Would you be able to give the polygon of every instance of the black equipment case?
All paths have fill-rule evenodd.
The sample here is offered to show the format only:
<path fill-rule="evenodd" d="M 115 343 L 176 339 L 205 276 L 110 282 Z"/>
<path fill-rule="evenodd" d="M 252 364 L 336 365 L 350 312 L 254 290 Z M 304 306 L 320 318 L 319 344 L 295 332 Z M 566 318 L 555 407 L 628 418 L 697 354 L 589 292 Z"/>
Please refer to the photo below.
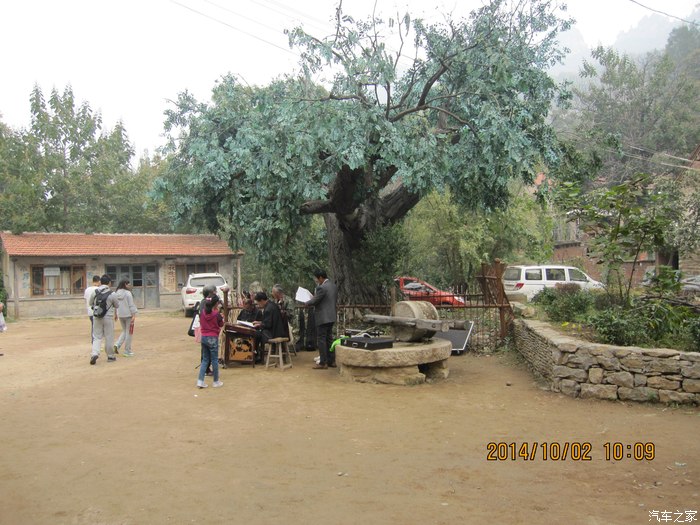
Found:
<path fill-rule="evenodd" d="M 392 348 L 394 340 L 392 338 L 380 337 L 364 337 L 361 336 L 357 337 L 353 337 L 347 338 L 344 342 L 340 343 L 344 346 L 368 350 L 375 350 L 388 348 Z"/>

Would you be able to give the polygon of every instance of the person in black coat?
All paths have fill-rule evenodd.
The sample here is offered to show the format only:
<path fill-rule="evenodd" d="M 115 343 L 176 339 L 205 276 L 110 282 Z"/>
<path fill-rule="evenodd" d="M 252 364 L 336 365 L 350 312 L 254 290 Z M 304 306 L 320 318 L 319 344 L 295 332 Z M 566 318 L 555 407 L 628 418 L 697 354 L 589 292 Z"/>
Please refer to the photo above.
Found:
<path fill-rule="evenodd" d="M 254 297 L 255 303 L 258 310 L 262 311 L 262 320 L 252 322 L 258 328 L 258 344 L 256 345 L 259 350 L 259 360 L 262 361 L 262 351 L 265 344 L 271 339 L 283 337 L 287 337 L 286 333 L 287 329 L 283 321 L 279 307 L 273 302 L 269 301 L 267 294 L 264 292 L 257 292 Z"/>

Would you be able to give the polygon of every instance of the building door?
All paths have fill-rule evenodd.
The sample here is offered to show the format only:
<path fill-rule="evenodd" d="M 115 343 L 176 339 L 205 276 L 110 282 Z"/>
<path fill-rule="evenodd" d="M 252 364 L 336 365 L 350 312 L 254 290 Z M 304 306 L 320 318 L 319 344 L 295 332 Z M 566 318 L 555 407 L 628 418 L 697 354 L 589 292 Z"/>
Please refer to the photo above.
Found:
<path fill-rule="evenodd" d="M 123 279 L 129 279 L 132 284 L 132 292 L 136 306 L 139 308 L 156 308 L 160 307 L 158 281 L 158 268 L 156 264 L 148 264 L 144 265 L 106 265 L 106 272 L 114 278 L 115 287 Z"/>

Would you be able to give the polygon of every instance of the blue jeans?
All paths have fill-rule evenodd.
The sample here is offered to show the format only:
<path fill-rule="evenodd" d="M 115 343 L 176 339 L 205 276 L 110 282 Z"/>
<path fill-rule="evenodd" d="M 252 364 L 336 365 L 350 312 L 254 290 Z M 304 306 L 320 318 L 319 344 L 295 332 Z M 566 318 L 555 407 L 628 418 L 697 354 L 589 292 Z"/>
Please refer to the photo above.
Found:
<path fill-rule="evenodd" d="M 204 381 L 206 370 L 211 362 L 214 383 L 215 382 L 219 381 L 218 352 L 219 340 L 218 336 L 201 336 L 201 342 L 202 360 L 200 366 L 198 380 L 200 381 Z"/>

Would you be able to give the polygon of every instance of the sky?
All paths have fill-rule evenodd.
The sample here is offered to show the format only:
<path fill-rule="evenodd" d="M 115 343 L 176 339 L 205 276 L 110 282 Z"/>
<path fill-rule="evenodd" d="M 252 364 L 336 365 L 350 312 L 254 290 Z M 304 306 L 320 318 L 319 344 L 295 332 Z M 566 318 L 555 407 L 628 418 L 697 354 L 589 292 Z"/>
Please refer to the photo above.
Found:
<path fill-rule="evenodd" d="M 29 96 L 37 83 L 46 98 L 55 87 L 60 93 L 70 84 L 78 104 L 85 102 L 102 115 L 104 128 L 111 129 L 118 121 L 122 121 L 138 158 L 147 150 L 151 155 L 163 142 L 163 114 L 180 92 L 189 91 L 200 101 L 207 101 L 217 80 L 229 72 L 251 85 L 263 85 L 279 75 L 293 72 L 299 58 L 289 47 L 284 30 L 301 25 L 314 36 L 325 36 L 331 32 L 337 0 L 14 0 L 0 2 L 0 46 L 2 50 L 0 93 L 0 120 L 16 130 L 30 126 Z M 682 18 L 688 17 L 699 0 L 580 0 L 567 0 L 568 12 L 588 45 L 611 45 L 619 33 L 631 29 L 644 17 L 654 14 L 639 4 Z M 370 16 L 373 9 L 385 17 L 408 11 L 414 19 L 419 17 L 438 22 L 442 12 L 464 17 L 484 0 L 343 0 L 343 12 L 361 20 Z"/>

